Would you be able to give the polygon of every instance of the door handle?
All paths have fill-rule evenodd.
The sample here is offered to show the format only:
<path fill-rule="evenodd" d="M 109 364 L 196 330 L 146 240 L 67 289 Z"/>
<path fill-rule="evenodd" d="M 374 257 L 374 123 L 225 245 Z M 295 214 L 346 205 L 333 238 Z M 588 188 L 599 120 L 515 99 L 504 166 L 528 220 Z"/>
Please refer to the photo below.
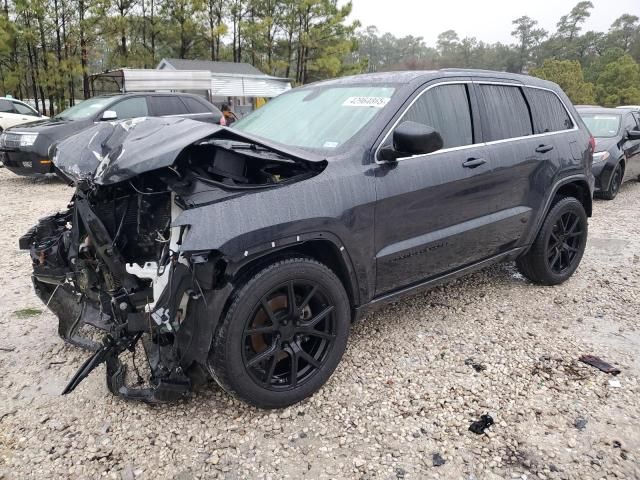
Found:
<path fill-rule="evenodd" d="M 486 160 L 482 158 L 470 158 L 463 162 L 462 166 L 466 168 L 475 168 L 482 165 L 486 163 Z"/>
<path fill-rule="evenodd" d="M 536 152 L 541 153 L 546 153 L 554 149 L 553 145 L 539 145 L 535 150 Z"/>

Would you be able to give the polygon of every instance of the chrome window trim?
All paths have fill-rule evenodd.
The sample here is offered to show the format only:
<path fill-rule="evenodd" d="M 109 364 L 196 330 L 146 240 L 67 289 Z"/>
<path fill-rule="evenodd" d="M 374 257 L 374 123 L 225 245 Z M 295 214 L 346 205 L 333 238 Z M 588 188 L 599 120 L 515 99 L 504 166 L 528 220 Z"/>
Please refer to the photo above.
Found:
<path fill-rule="evenodd" d="M 376 164 L 388 164 L 389 162 L 379 160 L 378 157 L 380 149 L 385 143 L 390 135 L 404 117 L 408 111 L 421 96 L 433 88 L 444 85 L 467 84 L 479 84 L 512 86 L 523 88 L 530 88 L 542 90 L 553 93 L 558 99 L 573 123 L 573 128 L 568 129 L 529 135 L 466 145 L 438 150 L 427 154 L 419 154 L 406 157 L 399 157 L 395 162 L 422 157 L 426 157 L 438 154 L 480 147 L 484 147 L 492 145 L 525 139 L 537 138 L 579 130 L 577 123 L 565 103 L 556 92 L 549 88 L 520 83 L 488 81 L 470 79 L 470 80 L 447 81 L 433 84 L 428 86 L 419 93 L 410 103 L 405 109 L 387 132 L 378 146 L 374 154 L 374 160 Z M 469 105 L 470 109 L 473 107 Z"/>

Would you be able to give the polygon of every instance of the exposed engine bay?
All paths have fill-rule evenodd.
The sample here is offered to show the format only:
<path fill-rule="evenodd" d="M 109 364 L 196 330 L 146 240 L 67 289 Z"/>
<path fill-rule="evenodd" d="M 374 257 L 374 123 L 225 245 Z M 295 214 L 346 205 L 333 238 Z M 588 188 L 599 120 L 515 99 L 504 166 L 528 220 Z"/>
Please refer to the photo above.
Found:
<path fill-rule="evenodd" d="M 151 403 L 177 400 L 207 378 L 205 364 L 210 344 L 209 331 L 217 319 L 209 318 L 222 308 L 217 293 L 231 288 L 226 277 L 226 258 L 217 250 L 186 251 L 181 247 L 189 225 L 174 226 L 175 219 L 183 212 L 214 204 L 233 197 L 285 186 L 314 176 L 324 168 L 321 162 L 304 161 L 247 139 L 243 141 L 217 126 L 206 126 L 213 129 L 210 136 L 175 149 L 175 156 L 163 159 L 163 164 L 131 165 L 108 178 L 104 173 L 115 168 L 119 160 L 126 164 L 127 142 L 141 141 L 134 135 L 136 124 L 123 122 L 106 129 L 101 124 L 90 139 L 85 135 L 85 146 L 97 140 L 102 150 L 93 149 L 89 154 L 94 163 L 88 166 L 74 164 L 71 157 L 83 140 L 73 137 L 69 146 L 59 145 L 54 163 L 75 184 L 76 190 L 66 211 L 44 218 L 20 239 L 20 248 L 29 250 L 33 266 L 33 281 L 38 296 L 59 317 L 59 334 L 69 342 L 94 352 L 73 377 L 63 393 L 70 393 L 98 365 L 106 363 L 108 388 L 114 394 Z M 126 364 L 119 358 L 125 351 L 134 352 L 139 342 L 143 345 L 151 374 L 144 389 L 126 385 Z M 81 334 L 86 324 L 105 333 L 100 342 Z M 166 119 L 148 119 L 145 127 L 157 135 Z"/>

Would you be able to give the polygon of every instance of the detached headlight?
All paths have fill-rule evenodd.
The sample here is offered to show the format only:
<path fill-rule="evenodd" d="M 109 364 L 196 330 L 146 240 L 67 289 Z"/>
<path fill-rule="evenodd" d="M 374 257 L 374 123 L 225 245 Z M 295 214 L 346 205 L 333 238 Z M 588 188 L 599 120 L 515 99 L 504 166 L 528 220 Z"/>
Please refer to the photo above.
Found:
<path fill-rule="evenodd" d="M 21 147 L 25 147 L 32 146 L 35 142 L 37 138 L 38 134 L 36 133 L 25 133 L 20 135 L 20 145 Z"/>
<path fill-rule="evenodd" d="M 609 157 L 610 156 L 609 152 L 605 151 L 603 152 L 598 152 L 593 154 L 593 163 L 598 163 L 606 161 Z"/>

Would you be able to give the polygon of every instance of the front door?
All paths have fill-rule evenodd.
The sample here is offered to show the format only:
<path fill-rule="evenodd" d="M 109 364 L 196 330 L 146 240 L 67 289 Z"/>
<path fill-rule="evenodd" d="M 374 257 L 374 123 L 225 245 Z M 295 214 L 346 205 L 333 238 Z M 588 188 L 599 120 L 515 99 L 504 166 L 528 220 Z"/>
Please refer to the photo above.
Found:
<path fill-rule="evenodd" d="M 625 135 L 628 130 L 640 129 L 640 115 L 633 113 L 635 114 L 627 114 L 623 119 L 623 130 L 622 148 L 624 152 L 626 163 L 625 179 L 638 178 L 640 175 L 640 140 L 631 140 Z"/>
<path fill-rule="evenodd" d="M 408 120 L 434 127 L 443 137 L 444 145 L 442 150 L 428 154 L 401 159 L 394 163 L 380 164 L 376 169 L 376 187 L 375 240 L 377 271 L 376 294 L 378 295 L 440 275 L 491 256 L 498 252 L 504 242 L 499 226 L 502 220 L 501 212 L 492 212 L 488 206 L 496 193 L 493 178 L 492 164 L 488 158 L 486 147 L 478 142 L 479 134 L 473 125 L 478 125 L 477 115 L 472 107 L 475 103 L 470 83 L 459 82 L 431 86 L 422 91 L 395 125 Z M 389 132 L 383 146 L 391 142 L 393 132 Z"/>

